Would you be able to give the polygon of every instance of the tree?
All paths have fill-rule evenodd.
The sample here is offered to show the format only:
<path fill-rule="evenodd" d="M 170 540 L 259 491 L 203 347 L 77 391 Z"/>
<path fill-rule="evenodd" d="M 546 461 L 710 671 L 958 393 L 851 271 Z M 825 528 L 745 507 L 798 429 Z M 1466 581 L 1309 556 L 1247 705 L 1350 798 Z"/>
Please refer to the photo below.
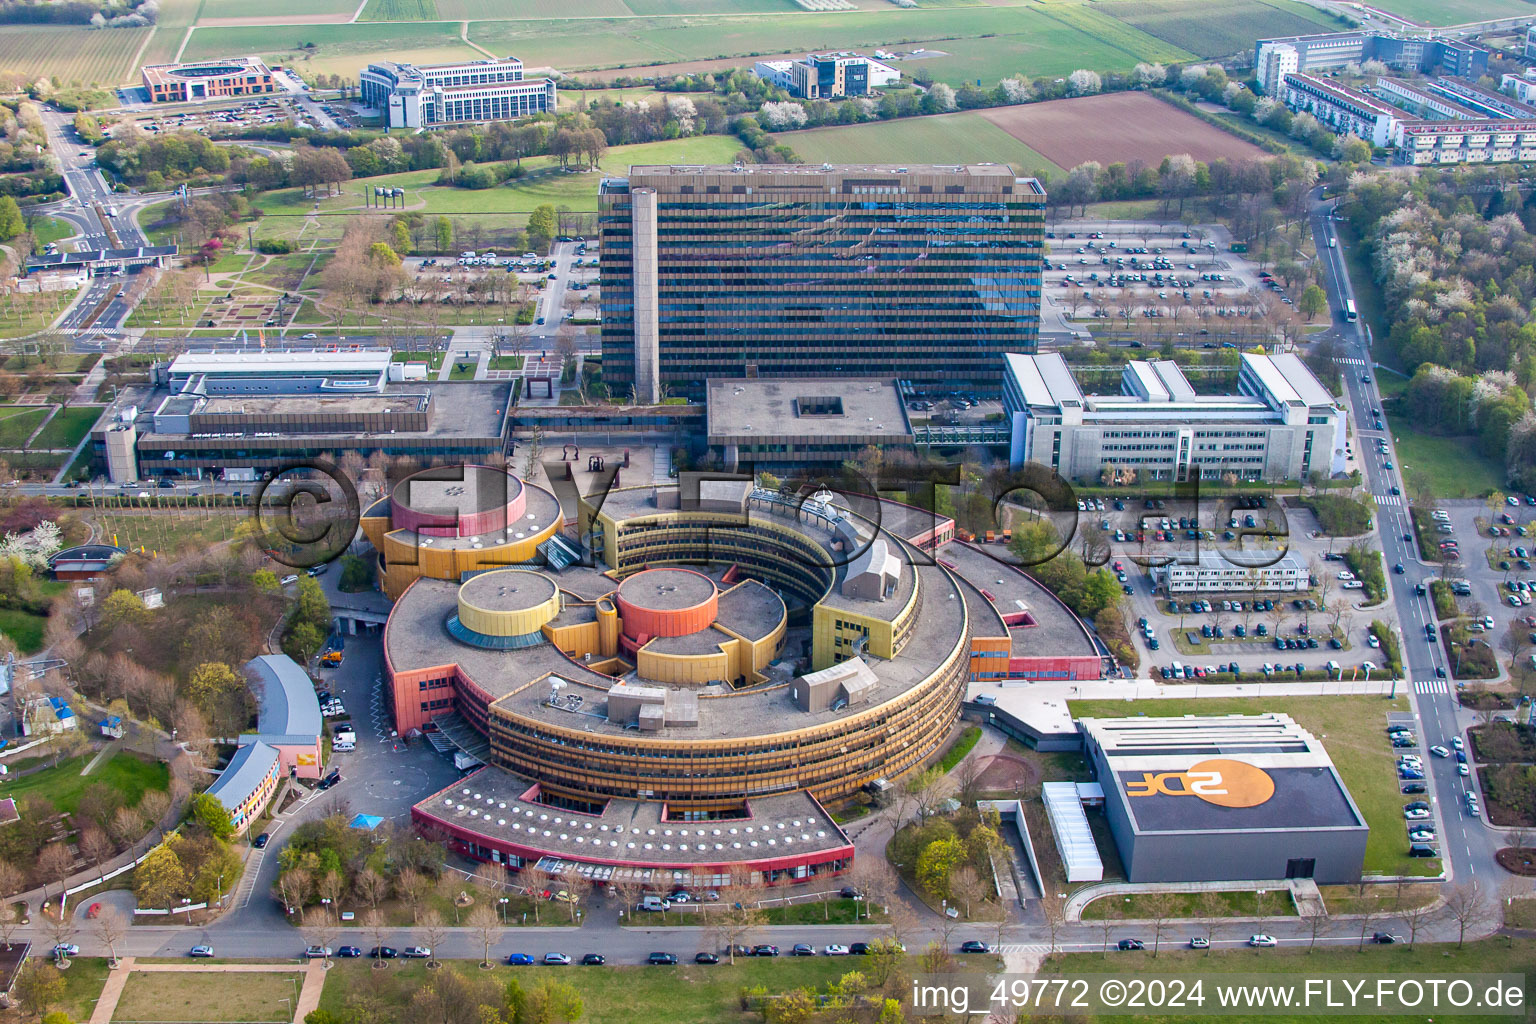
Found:
<path fill-rule="evenodd" d="M 1463 946 L 1466 933 L 1469 929 L 1478 927 L 1489 919 L 1492 909 L 1488 899 L 1479 882 L 1474 880 L 1453 885 L 1445 892 L 1445 906 L 1448 913 L 1458 926 L 1458 949 Z"/>
<path fill-rule="evenodd" d="M 8 241 L 17 237 L 25 231 L 25 222 L 16 199 L 9 195 L 0 196 L 0 241 Z"/>
<path fill-rule="evenodd" d="M 1170 920 L 1176 909 L 1172 897 L 1166 893 L 1155 893 L 1143 899 L 1142 906 L 1145 917 L 1151 923 L 1154 942 L 1153 958 L 1159 955 L 1161 940 L 1166 935 Z"/>
<path fill-rule="evenodd" d="M 420 904 L 434 884 L 430 877 L 410 867 L 400 869 L 395 881 L 395 890 L 401 899 L 405 901 L 412 911 L 413 923 L 417 922 Z"/>
<path fill-rule="evenodd" d="M 1438 910 L 1437 905 L 1433 902 L 1417 902 L 1400 905 L 1398 911 L 1408 930 L 1408 938 L 1410 948 L 1415 944 L 1418 931 L 1424 927 Z"/>
<path fill-rule="evenodd" d="M 200 825 L 210 834 L 226 842 L 234 836 L 235 827 L 229 811 L 216 796 L 206 793 L 194 796 L 189 806 L 189 817 Z"/>
<path fill-rule="evenodd" d="M 322 908 L 312 908 L 304 913 L 301 930 L 307 945 L 321 947 L 326 950 L 325 959 L 329 964 L 331 944 L 335 936 L 337 925 L 332 916 Z"/>
<path fill-rule="evenodd" d="M 933 896 L 948 897 L 952 891 L 952 882 L 955 871 L 965 860 L 965 849 L 957 838 L 947 837 L 934 840 L 925 847 L 919 855 L 916 870 L 916 877 L 920 885 Z"/>
<path fill-rule="evenodd" d="M 48 967 L 41 958 L 31 958 L 22 968 L 16 981 L 15 994 L 23 1009 L 35 1016 L 46 1014 L 51 1006 L 65 997 L 66 983 L 63 974 Z"/>
<path fill-rule="evenodd" d="M 522 1002 L 522 1011 L 516 1018 L 519 1024 L 525 1020 L 529 1024 L 572 1024 L 580 1019 L 584 1012 L 584 1004 L 575 987 L 566 981 L 546 976 L 531 991 L 526 993 Z"/>
<path fill-rule="evenodd" d="M 808 990 L 802 987 L 793 989 L 766 1003 L 763 1008 L 764 1024 L 805 1024 L 810 1021 L 816 1010 L 816 1001 Z"/>
<path fill-rule="evenodd" d="M 494 908 L 486 902 L 480 902 L 468 917 L 468 925 L 482 945 L 482 965 L 489 966 L 489 950 L 500 938 L 503 926 Z"/>
<path fill-rule="evenodd" d="M 1315 317 L 1325 311 L 1327 307 L 1326 293 L 1316 284 L 1310 284 L 1302 293 L 1297 302 L 1297 307 L 1310 323 Z"/>
<path fill-rule="evenodd" d="M 527 229 L 530 237 L 530 243 L 536 249 L 545 250 L 558 233 L 558 225 L 557 212 L 552 205 L 544 204 L 535 208 L 529 216 Z"/>
<path fill-rule="evenodd" d="M 95 919 L 94 930 L 99 941 L 108 948 L 110 960 L 116 961 L 116 943 L 123 938 L 129 925 L 128 921 L 121 911 L 113 906 L 103 906 Z"/>
<path fill-rule="evenodd" d="M 387 897 L 389 890 L 389 884 L 388 880 L 370 867 L 366 867 L 356 875 L 355 886 L 359 895 L 376 909 L 380 901 Z"/>
<path fill-rule="evenodd" d="M 950 889 L 956 901 L 963 904 L 965 916 L 969 919 L 972 915 L 972 904 L 982 902 L 988 894 L 988 887 L 974 867 L 967 864 L 959 867 L 955 872 L 950 884 Z"/>
<path fill-rule="evenodd" d="M 366 914 L 363 921 L 364 929 L 373 941 L 375 948 L 382 948 L 389 933 L 389 926 L 386 917 L 376 909 L 371 909 Z M 376 958 L 374 966 L 381 968 L 387 966 L 383 957 Z"/>
<path fill-rule="evenodd" d="M 733 871 L 730 883 L 721 889 L 721 912 L 716 915 L 713 924 L 732 964 L 737 945 L 748 945 L 750 936 L 764 923 L 764 915 L 759 905 L 764 887 L 752 874 L 744 870 Z"/>
<path fill-rule="evenodd" d="M 430 907 L 421 913 L 419 921 L 419 928 L 426 943 L 432 954 L 428 962 L 428 966 L 433 966 L 437 963 L 436 956 L 446 933 L 446 925 L 440 912 L 436 908 Z"/>

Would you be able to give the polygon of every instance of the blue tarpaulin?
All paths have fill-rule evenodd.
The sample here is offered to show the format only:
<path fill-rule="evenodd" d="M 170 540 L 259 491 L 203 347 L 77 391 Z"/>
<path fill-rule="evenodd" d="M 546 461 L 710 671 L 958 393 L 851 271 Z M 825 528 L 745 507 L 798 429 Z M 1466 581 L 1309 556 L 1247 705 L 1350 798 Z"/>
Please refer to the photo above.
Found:
<path fill-rule="evenodd" d="M 359 813 L 353 818 L 349 824 L 351 828 L 361 829 L 370 831 L 376 828 L 385 820 L 379 816 L 368 815 Z"/>

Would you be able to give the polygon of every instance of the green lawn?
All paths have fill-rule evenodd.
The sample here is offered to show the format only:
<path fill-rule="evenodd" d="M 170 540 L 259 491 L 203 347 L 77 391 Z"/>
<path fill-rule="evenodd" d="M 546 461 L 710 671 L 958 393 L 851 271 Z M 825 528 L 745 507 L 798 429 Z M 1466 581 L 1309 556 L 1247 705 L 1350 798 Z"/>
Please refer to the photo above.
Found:
<path fill-rule="evenodd" d="M 169 776 L 168 766 L 162 762 L 151 762 L 127 752 L 119 752 L 104 761 L 89 776 L 81 776 L 80 772 L 93 755 L 88 754 L 60 762 L 57 766 L 17 779 L 0 782 L 0 796 L 19 798 L 35 794 L 47 797 L 59 811 L 73 813 L 86 786 L 102 782 L 121 792 L 127 805 L 135 805 L 145 791 L 151 789 L 164 790 L 168 788 Z"/>
<path fill-rule="evenodd" d="M 197 510 L 167 509 L 163 511 L 132 514 L 109 513 L 97 517 L 104 537 L 111 538 L 111 542 L 130 549 L 143 548 L 150 551 L 173 552 L 195 547 L 204 548 L 216 543 L 232 539 L 238 526 L 246 519 L 242 513 L 227 511 L 201 513 Z M 145 484 L 152 496 L 149 500 L 131 499 L 140 505 L 152 508 L 159 495 L 158 489 Z"/>
<path fill-rule="evenodd" d="M 49 327 L 75 296 L 76 292 L 68 290 L 38 293 L 13 293 L 5 298 L 0 305 L 0 339 L 28 335 Z"/>
<path fill-rule="evenodd" d="M 1261 902 L 1255 891 L 1229 891 L 1218 893 L 1222 900 L 1221 917 L 1275 916 L 1297 916 L 1297 909 L 1287 892 L 1268 892 Z M 1113 907 L 1121 918 L 1135 920 L 1148 918 L 1147 904 L 1150 897 L 1146 894 L 1134 894 L 1127 897 L 1113 895 L 1096 899 L 1083 909 L 1082 920 L 1102 920 L 1107 912 Z M 1170 916 L 1182 919 L 1198 919 L 1201 913 L 1196 893 L 1170 893 L 1174 909 Z"/>
<path fill-rule="evenodd" d="M 1310 954 L 1305 947 L 1195 951 L 1176 947 L 1182 938 L 1166 941 L 1155 961 L 1150 953 L 1077 953 L 1052 955 L 1040 971 L 1063 977 L 1106 973 L 1119 975 L 1145 973 L 1191 978 L 1221 974 L 1287 974 L 1291 979 L 1330 974 L 1358 974 L 1450 978 L 1473 973 L 1528 973 L 1536 955 L 1536 944 L 1526 938 L 1511 943 L 1499 937 L 1468 942 L 1459 950 L 1453 944 L 1416 948 L 1405 945 L 1380 946 L 1368 944 L 1358 952 L 1354 944 L 1320 943 Z M 1267 1013 L 1251 1017 L 1162 1014 L 1081 1017 L 1102 1024 L 1181 1024 L 1185 1022 L 1229 1022 L 1262 1020 L 1271 1024 L 1312 1024 L 1328 1017 L 1316 1015 L 1284 1015 Z M 1454 1013 L 1421 1013 L 1390 1017 L 1374 1014 L 1342 1019 L 1369 1020 L 1374 1024 L 1419 1024 L 1431 1020 L 1468 1019 Z M 1523 1018 L 1518 1014 L 1480 1018 L 1500 1022 Z M 1339 926 L 1345 930 L 1326 934 L 1358 935 L 1359 927 Z"/>
<path fill-rule="evenodd" d="M 990 162 L 1007 164 L 1019 175 L 1060 174 L 1062 169 L 980 115 L 969 112 L 777 134 L 777 141 L 791 146 L 807 163 L 973 163 Z"/>
<path fill-rule="evenodd" d="M 565 205 L 576 211 L 596 212 L 597 188 L 603 173 L 624 169 L 633 164 L 730 163 L 742 147 L 734 136 L 713 135 L 609 148 L 601 172 L 561 172 L 549 156 L 523 160 L 526 176 L 484 191 L 435 186 L 439 171 L 431 170 L 400 173 L 350 181 L 340 196 L 319 199 L 317 213 L 314 201 L 297 188 L 276 190 L 257 197 L 255 202 L 265 213 L 256 230 L 258 238 L 294 238 L 312 217 L 319 217 L 323 236 L 339 237 L 344 223 L 338 218 L 367 213 L 361 197 L 377 185 L 404 188 L 407 208 L 431 215 L 475 215 L 492 219 L 497 226 L 520 225 L 538 205 Z M 316 232 L 311 227 L 304 236 L 311 239 Z"/>
<path fill-rule="evenodd" d="M 173 974 L 136 972 L 129 975 L 113 1017 L 119 1021 L 172 1022 L 268 1022 L 290 1019 L 298 985 L 302 984 L 302 972 L 296 968 L 293 972 L 273 973 L 178 972 Z"/>
<path fill-rule="evenodd" d="M 60 218 L 48 216 L 37 217 L 30 228 L 39 246 L 51 242 L 57 242 L 74 235 L 78 230 L 73 224 Z"/>
<path fill-rule="evenodd" d="M 26 444 L 29 437 L 40 426 L 47 414 L 47 407 L 31 406 L 0 406 L 0 448 L 19 448 Z"/>
<path fill-rule="evenodd" d="M 739 1008 L 740 989 L 762 984 L 775 992 L 806 984 L 824 988 L 845 973 L 859 968 L 856 958 L 787 958 L 742 960 L 734 965 L 696 966 L 687 962 L 698 947 L 683 943 L 704 941 L 702 933 L 659 943 L 664 948 L 671 948 L 685 963 L 677 967 L 611 966 L 600 968 L 570 968 L 584 1004 L 583 1024 L 718 1024 L 745 1019 Z M 385 971 L 372 971 L 367 961 L 338 961 L 328 973 L 319 1008 L 340 1012 L 352 993 L 365 993 L 390 1005 L 401 1005 L 431 976 L 419 961 L 397 961 Z M 538 980 L 542 968 L 526 968 L 520 976 L 529 984 Z M 586 951 L 575 937 L 565 951 L 576 956 Z M 504 966 L 492 977 L 504 984 L 508 969 Z M 468 961 L 459 968 L 479 974 Z M 546 950 L 532 948 L 523 951 L 538 955 Z"/>
<path fill-rule="evenodd" d="M 38 435 L 33 447 L 40 448 L 72 448 L 84 438 L 100 416 L 104 407 L 88 405 L 71 407 L 58 411 Z"/>
<path fill-rule="evenodd" d="M 1383 0 L 1377 7 L 1423 24 L 1439 26 L 1494 19 L 1522 17 L 1531 15 L 1531 7 L 1522 0 Z"/>
<path fill-rule="evenodd" d="M 89 1019 L 102 990 L 108 973 L 106 958 L 72 958 L 69 969 L 61 973 L 65 983 L 65 992 L 53 1008 L 62 1010 L 74 1021 L 85 1021 Z M 33 948 L 41 948 L 36 943 Z"/>
<path fill-rule="evenodd" d="M 1393 768 L 1394 759 L 1384 731 L 1387 712 L 1408 710 L 1408 702 L 1404 696 L 1391 700 L 1378 696 L 1322 696 L 1318 697 L 1180 699 L 1130 702 L 1120 701 L 1071 701 L 1068 708 L 1073 717 L 1128 717 L 1143 714 L 1153 717 L 1272 712 L 1285 712 L 1320 739 L 1371 830 L 1364 859 L 1364 870 L 1369 874 L 1434 875 L 1441 869 L 1438 859 L 1410 859 L 1401 807 L 1411 799 L 1400 794 Z"/>
<path fill-rule="evenodd" d="M 14 642 L 21 653 L 25 655 L 33 654 L 42 649 L 46 625 L 46 616 L 34 614 L 20 609 L 0 609 L 0 631 Z"/>
<path fill-rule="evenodd" d="M 449 380 L 474 380 L 477 368 L 477 359 L 455 361 L 449 372 Z"/>
<path fill-rule="evenodd" d="M 392 362 L 409 363 L 426 363 L 432 371 L 436 371 L 441 368 L 444 356 L 442 351 L 427 352 L 397 351 L 392 356 Z"/>

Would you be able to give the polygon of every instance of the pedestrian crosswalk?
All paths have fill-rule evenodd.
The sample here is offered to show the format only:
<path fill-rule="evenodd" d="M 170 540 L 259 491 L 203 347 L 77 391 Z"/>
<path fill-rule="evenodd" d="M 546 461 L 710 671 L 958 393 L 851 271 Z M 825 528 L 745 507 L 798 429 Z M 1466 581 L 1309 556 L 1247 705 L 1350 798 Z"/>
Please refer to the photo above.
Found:
<path fill-rule="evenodd" d="M 1047 944 L 1018 944 L 1014 943 L 994 946 L 993 951 L 1001 955 L 1016 954 L 1045 954 L 1051 952 L 1051 947 Z"/>
<path fill-rule="evenodd" d="M 1436 679 L 1428 680 L 1418 680 L 1414 682 L 1414 689 L 1416 693 L 1425 694 L 1446 694 L 1450 692 L 1448 680 Z"/>
<path fill-rule="evenodd" d="M 1348 357 L 1350 358 L 1341 358 L 1336 360 L 1337 364 L 1355 367 L 1364 367 L 1368 365 L 1366 361 L 1362 358 Z"/>
<path fill-rule="evenodd" d="M 1402 496 L 1386 495 L 1373 495 L 1374 499 L 1378 507 L 1405 507 L 1405 500 Z"/>

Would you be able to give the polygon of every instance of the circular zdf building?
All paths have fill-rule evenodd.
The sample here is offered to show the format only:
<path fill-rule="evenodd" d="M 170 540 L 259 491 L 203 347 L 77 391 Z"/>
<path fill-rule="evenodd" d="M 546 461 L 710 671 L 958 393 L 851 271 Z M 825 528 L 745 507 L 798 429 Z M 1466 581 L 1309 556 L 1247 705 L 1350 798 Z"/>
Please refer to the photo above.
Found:
<path fill-rule="evenodd" d="M 983 665 L 1007 664 L 1010 630 L 984 590 L 922 551 L 951 539 L 953 525 L 885 501 L 858 515 L 826 494 L 802 502 L 740 484 L 685 505 L 675 488 L 620 489 L 579 510 L 576 535 L 588 538 L 593 553 L 586 567 L 563 558 L 469 571 L 464 581 L 444 571 L 418 572 L 402 590 L 386 628 L 383 645 L 398 729 L 437 729 L 488 766 L 414 807 L 417 824 L 448 837 L 464 854 L 511 865 L 576 866 L 596 880 L 636 877 L 662 885 L 687 877 L 717 885 L 739 870 L 776 882 L 843 870 L 851 862 L 852 845 L 823 808 L 881 791 L 937 754 L 952 731 L 967 684 Z M 404 518 L 414 536 L 445 527 L 412 504 Z M 479 506 L 493 519 L 514 505 Z M 498 521 L 474 527 L 501 532 Z"/>

